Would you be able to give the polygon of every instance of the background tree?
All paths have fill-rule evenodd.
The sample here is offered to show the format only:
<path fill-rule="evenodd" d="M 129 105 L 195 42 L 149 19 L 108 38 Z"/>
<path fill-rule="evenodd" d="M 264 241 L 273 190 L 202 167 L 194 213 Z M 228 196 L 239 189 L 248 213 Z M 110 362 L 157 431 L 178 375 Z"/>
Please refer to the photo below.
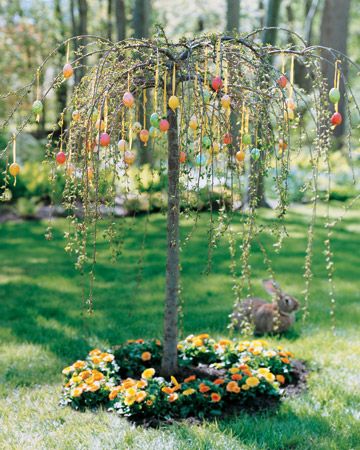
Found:
<path fill-rule="evenodd" d="M 126 37 L 126 14 L 125 1 L 123 0 L 115 0 L 115 5 L 116 27 L 116 32 L 117 40 L 120 41 L 125 39 Z"/>
<path fill-rule="evenodd" d="M 240 0 L 227 0 L 227 4 L 226 25 L 226 31 L 230 32 L 234 31 L 238 32 L 239 30 L 240 14 Z"/>

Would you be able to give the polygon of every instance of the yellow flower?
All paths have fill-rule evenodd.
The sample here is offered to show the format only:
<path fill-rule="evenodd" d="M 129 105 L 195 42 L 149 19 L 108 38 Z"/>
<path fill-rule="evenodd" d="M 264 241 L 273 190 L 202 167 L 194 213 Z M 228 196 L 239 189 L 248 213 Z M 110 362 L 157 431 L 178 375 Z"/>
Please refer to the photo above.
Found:
<path fill-rule="evenodd" d="M 265 378 L 268 382 L 273 383 L 275 380 L 275 375 L 270 372 L 266 374 L 265 377 Z"/>
<path fill-rule="evenodd" d="M 177 347 L 178 350 L 181 350 L 185 347 L 181 344 L 178 344 Z"/>
<path fill-rule="evenodd" d="M 252 350 L 252 354 L 256 356 L 261 354 L 261 350 L 263 350 L 259 348 L 255 348 Z"/>
<path fill-rule="evenodd" d="M 258 373 L 264 376 L 270 372 L 269 368 L 259 368 L 258 371 Z"/>
<path fill-rule="evenodd" d="M 145 379 L 150 379 L 154 376 L 155 372 L 155 369 L 151 368 L 144 370 L 141 377 Z"/>
<path fill-rule="evenodd" d="M 136 394 L 136 402 L 140 403 L 146 398 L 147 394 L 145 391 L 141 391 Z"/>
<path fill-rule="evenodd" d="M 190 388 L 188 389 L 187 389 L 183 391 L 183 395 L 187 396 L 191 395 L 196 392 L 195 389 L 191 388 Z"/>
<path fill-rule="evenodd" d="M 179 384 L 177 380 L 174 376 L 171 376 L 171 380 L 172 384 L 174 384 L 176 386 L 180 385 Z"/>
<path fill-rule="evenodd" d="M 148 361 L 150 360 L 152 356 L 150 352 L 143 352 L 141 356 L 142 361 Z"/>
<path fill-rule="evenodd" d="M 219 344 L 222 346 L 227 346 L 231 344 L 231 341 L 227 339 L 223 339 L 219 341 Z"/>
<path fill-rule="evenodd" d="M 126 394 L 126 396 L 133 397 L 131 396 L 136 396 L 136 388 L 130 387 L 132 388 L 127 389 Z"/>
<path fill-rule="evenodd" d="M 122 384 L 123 388 L 125 389 L 129 389 L 131 387 L 135 386 L 136 382 L 136 381 L 130 378 L 129 378 L 125 380 L 124 380 Z"/>
<path fill-rule="evenodd" d="M 83 391 L 83 389 L 79 387 L 76 387 L 72 392 L 72 397 L 80 397 Z"/>
<path fill-rule="evenodd" d="M 239 344 L 237 347 L 237 350 L 240 352 L 242 352 L 246 350 L 246 348 L 243 344 Z"/>
<path fill-rule="evenodd" d="M 91 357 L 91 361 L 95 364 L 100 364 L 102 360 L 101 360 L 100 356 L 95 356 L 97 355 Z"/>
<path fill-rule="evenodd" d="M 62 371 L 62 374 L 67 375 L 73 371 L 75 370 L 73 366 L 67 366 L 69 367 L 65 367 Z"/>
<path fill-rule="evenodd" d="M 83 379 L 79 376 L 73 376 L 72 379 L 73 382 L 76 383 L 80 383 L 82 380 Z"/>
<path fill-rule="evenodd" d="M 194 343 L 195 347 L 199 347 L 203 345 L 203 343 L 202 339 L 196 338 L 193 341 L 193 345 Z"/>
<path fill-rule="evenodd" d="M 246 380 L 246 384 L 250 387 L 254 387 L 258 386 L 260 382 L 258 378 L 254 377 L 248 377 Z"/>
<path fill-rule="evenodd" d="M 96 348 L 97 349 L 94 349 L 91 351 L 89 353 L 90 356 L 99 355 L 101 354 L 101 351 L 100 350 Z"/>
<path fill-rule="evenodd" d="M 94 392 L 95 392 L 100 389 L 100 382 L 98 381 L 96 381 L 92 384 L 87 386 L 87 391 Z"/>
<path fill-rule="evenodd" d="M 197 337 L 201 339 L 207 339 L 209 338 L 209 334 L 205 333 L 198 335 Z"/>
<path fill-rule="evenodd" d="M 85 382 L 90 385 L 94 383 L 96 381 L 94 376 L 89 376 L 91 377 L 86 378 Z"/>
<path fill-rule="evenodd" d="M 93 370 L 92 373 L 93 378 L 94 376 L 95 381 L 99 381 L 103 379 L 104 379 L 104 375 L 100 372 L 97 370 Z"/>
<path fill-rule="evenodd" d="M 137 381 L 136 386 L 141 389 L 147 386 L 148 384 L 146 380 L 139 380 L 141 381 Z"/>
<path fill-rule="evenodd" d="M 130 406 L 136 401 L 136 397 L 135 395 L 133 396 L 125 397 L 124 401 L 125 405 Z"/>
<path fill-rule="evenodd" d="M 241 389 L 245 390 L 246 391 L 250 389 L 250 386 L 246 385 L 248 384 L 243 384 L 245 385 L 242 385 Z"/>
<path fill-rule="evenodd" d="M 276 356 L 276 352 L 273 350 L 268 350 L 264 352 L 264 356 L 268 357 L 272 357 Z"/>
<path fill-rule="evenodd" d="M 229 372 L 232 374 L 237 373 L 241 370 L 240 369 L 236 367 L 233 367 L 229 369 Z"/>
<path fill-rule="evenodd" d="M 84 380 L 91 376 L 91 371 L 87 370 L 83 371 L 78 375 L 83 379 L 81 380 Z"/>
<path fill-rule="evenodd" d="M 114 355 L 108 353 L 103 357 L 103 361 L 106 362 L 112 362 L 114 359 Z"/>

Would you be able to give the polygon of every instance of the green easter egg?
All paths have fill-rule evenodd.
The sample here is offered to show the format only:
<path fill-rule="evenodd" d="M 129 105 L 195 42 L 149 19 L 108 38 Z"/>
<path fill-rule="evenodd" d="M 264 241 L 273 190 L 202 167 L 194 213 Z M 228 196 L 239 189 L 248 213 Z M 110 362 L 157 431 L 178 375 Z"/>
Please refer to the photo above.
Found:
<path fill-rule="evenodd" d="M 339 89 L 335 88 L 332 88 L 329 93 L 329 96 L 330 102 L 334 104 L 339 102 L 340 98 L 340 93 Z"/>

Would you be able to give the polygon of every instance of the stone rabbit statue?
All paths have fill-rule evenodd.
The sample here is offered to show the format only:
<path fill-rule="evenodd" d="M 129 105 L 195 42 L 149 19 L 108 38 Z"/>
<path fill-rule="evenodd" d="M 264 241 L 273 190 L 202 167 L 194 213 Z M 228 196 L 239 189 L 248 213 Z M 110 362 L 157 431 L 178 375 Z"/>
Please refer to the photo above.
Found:
<path fill-rule="evenodd" d="M 236 305 L 231 316 L 236 328 L 241 329 L 247 324 L 254 325 L 254 334 L 275 333 L 281 333 L 289 329 L 295 320 L 295 312 L 299 307 L 299 302 L 293 297 L 283 292 L 277 283 L 273 280 L 264 280 L 263 284 L 267 292 L 274 296 L 274 302 L 270 303 L 260 298 L 252 297 L 248 298 Z"/>

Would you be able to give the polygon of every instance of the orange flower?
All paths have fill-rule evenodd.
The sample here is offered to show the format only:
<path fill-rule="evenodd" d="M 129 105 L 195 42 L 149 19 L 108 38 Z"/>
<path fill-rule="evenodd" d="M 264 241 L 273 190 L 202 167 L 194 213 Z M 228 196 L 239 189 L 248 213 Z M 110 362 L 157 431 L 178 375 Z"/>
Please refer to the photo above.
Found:
<path fill-rule="evenodd" d="M 147 394 L 145 391 L 141 391 L 136 394 L 136 402 L 139 403 L 140 403 L 146 398 Z"/>
<path fill-rule="evenodd" d="M 100 350 L 96 348 L 89 352 L 89 355 L 92 356 L 101 354 L 101 351 Z"/>
<path fill-rule="evenodd" d="M 79 375 L 80 376 L 82 380 L 84 380 L 91 376 L 91 371 L 89 370 L 84 370 L 86 371 L 82 371 Z"/>
<path fill-rule="evenodd" d="M 158 338 L 155 342 L 156 342 L 156 345 L 161 346 L 161 342 Z"/>
<path fill-rule="evenodd" d="M 162 388 L 162 392 L 166 393 L 167 394 L 172 394 L 174 392 L 173 388 L 171 388 L 167 386 L 166 386 Z"/>
<path fill-rule="evenodd" d="M 124 380 L 122 384 L 122 385 L 124 389 L 128 389 L 135 385 L 136 383 L 133 379 L 129 378 L 125 380 Z"/>
<path fill-rule="evenodd" d="M 246 379 L 246 384 L 250 387 L 254 387 L 258 386 L 260 382 L 258 378 L 254 377 L 250 377 Z"/>
<path fill-rule="evenodd" d="M 143 352 L 141 356 L 141 359 L 144 361 L 148 361 L 150 360 L 152 356 L 150 352 Z"/>
<path fill-rule="evenodd" d="M 201 339 L 207 339 L 209 338 L 209 334 L 205 333 L 198 335 L 197 337 Z"/>
<path fill-rule="evenodd" d="M 184 383 L 186 383 L 196 380 L 196 375 L 192 375 L 184 379 Z"/>
<path fill-rule="evenodd" d="M 137 384 L 137 387 L 141 389 L 147 386 L 148 384 L 146 380 L 139 380 L 141 381 L 137 381 L 136 386 Z"/>
<path fill-rule="evenodd" d="M 242 375 L 237 373 L 236 373 L 232 375 L 231 378 L 232 380 L 237 381 L 241 380 L 242 379 Z"/>
<path fill-rule="evenodd" d="M 76 387 L 72 392 L 72 397 L 80 397 L 83 391 L 83 389 L 82 388 Z"/>
<path fill-rule="evenodd" d="M 279 383 L 280 381 L 280 384 L 284 384 L 285 382 L 285 378 L 284 376 L 279 374 L 280 375 L 276 375 L 276 379 Z"/>
<path fill-rule="evenodd" d="M 240 389 L 236 381 L 231 381 L 227 384 L 226 389 L 227 391 L 233 393 L 239 393 L 240 391 Z"/>
<path fill-rule="evenodd" d="M 103 354 L 105 356 L 100 355 L 102 356 L 104 362 L 112 362 L 114 359 L 114 355 L 107 353 Z"/>
<path fill-rule="evenodd" d="M 178 399 L 178 395 L 177 393 L 173 393 L 169 395 L 168 400 L 169 402 L 173 402 L 177 400 Z"/>
<path fill-rule="evenodd" d="M 152 406 L 153 402 L 152 400 L 147 400 L 146 403 L 147 406 Z"/>
<path fill-rule="evenodd" d="M 99 356 L 93 356 L 92 355 L 91 360 L 94 364 L 100 364 L 102 360 L 101 359 Z"/>
<path fill-rule="evenodd" d="M 227 339 L 223 339 L 219 341 L 219 344 L 222 346 L 227 346 L 231 344 L 231 341 Z"/>
<path fill-rule="evenodd" d="M 104 379 L 104 375 L 100 372 L 97 370 L 93 370 L 92 373 L 93 378 L 94 376 L 95 381 L 99 381 L 103 379 Z"/>
<path fill-rule="evenodd" d="M 144 341 L 143 339 L 138 339 L 134 342 L 141 344 L 145 342 Z"/>
<path fill-rule="evenodd" d="M 91 392 L 95 392 L 100 389 L 100 383 L 97 381 L 96 380 L 93 384 L 89 385 L 88 384 L 87 390 Z"/>
<path fill-rule="evenodd" d="M 290 364 L 290 362 L 288 358 L 281 358 L 281 361 L 285 364 Z"/>
<path fill-rule="evenodd" d="M 217 379 L 212 382 L 217 385 L 219 385 L 224 384 L 225 380 L 220 378 Z"/>
<path fill-rule="evenodd" d="M 211 390 L 211 388 L 205 384 L 203 383 L 202 382 L 199 386 L 199 391 L 202 393 L 209 392 L 207 391 Z"/>
<path fill-rule="evenodd" d="M 221 396 L 220 395 L 216 393 L 212 393 L 211 396 L 211 401 L 214 402 L 219 402 L 221 400 Z"/>
<path fill-rule="evenodd" d="M 193 345 L 194 343 L 195 347 L 199 347 L 203 345 L 203 340 L 198 338 L 197 338 L 193 340 Z"/>
<path fill-rule="evenodd" d="M 118 394 L 120 389 L 119 388 L 115 388 L 110 392 L 109 397 L 109 399 L 112 400 L 116 398 Z"/>
<path fill-rule="evenodd" d="M 76 361 L 73 365 L 74 368 L 77 369 L 82 369 L 86 365 L 85 361 L 77 360 L 79 361 Z"/>

